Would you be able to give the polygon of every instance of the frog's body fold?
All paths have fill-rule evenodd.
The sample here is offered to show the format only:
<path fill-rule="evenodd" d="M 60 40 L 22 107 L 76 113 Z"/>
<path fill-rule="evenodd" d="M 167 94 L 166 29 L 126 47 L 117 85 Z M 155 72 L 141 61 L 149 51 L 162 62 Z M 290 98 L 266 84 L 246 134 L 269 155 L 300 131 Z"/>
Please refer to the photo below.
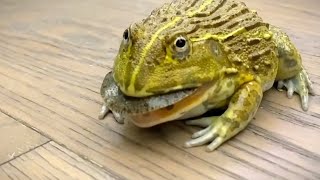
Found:
<path fill-rule="evenodd" d="M 120 100 L 106 93 L 111 85 L 102 86 L 101 92 L 106 102 L 105 108 L 115 112 L 125 119 L 129 119 L 137 125 L 143 127 L 148 127 L 172 120 L 194 118 L 212 109 L 221 108 L 227 108 L 221 116 L 189 121 L 189 124 L 207 126 L 205 129 L 193 135 L 194 139 L 186 143 L 187 147 L 195 146 L 211 142 L 207 149 L 212 150 L 242 130 L 250 121 L 256 112 L 262 98 L 262 93 L 271 88 L 275 81 L 279 81 L 279 88 L 286 87 L 290 98 L 295 90 L 300 96 L 302 101 L 302 106 L 305 111 L 308 107 L 308 94 L 312 92 L 312 85 L 302 64 L 300 55 L 288 36 L 281 30 L 263 21 L 254 10 L 250 10 L 244 3 L 231 0 L 177 0 L 155 10 L 145 19 L 130 26 L 124 33 L 124 38 L 115 61 L 113 73 L 114 82 L 108 84 L 114 84 L 119 88 L 115 94 L 125 98 Z M 133 112 L 129 105 L 131 101 L 129 97 L 142 98 L 139 103 L 148 102 L 152 99 L 161 99 L 166 98 L 168 93 L 174 93 L 191 88 L 193 92 L 184 96 L 180 95 L 176 101 L 164 102 L 157 108 L 150 109 L 139 113 Z M 126 108 L 121 110 L 110 103 L 113 99 L 113 103 L 125 104 Z"/>

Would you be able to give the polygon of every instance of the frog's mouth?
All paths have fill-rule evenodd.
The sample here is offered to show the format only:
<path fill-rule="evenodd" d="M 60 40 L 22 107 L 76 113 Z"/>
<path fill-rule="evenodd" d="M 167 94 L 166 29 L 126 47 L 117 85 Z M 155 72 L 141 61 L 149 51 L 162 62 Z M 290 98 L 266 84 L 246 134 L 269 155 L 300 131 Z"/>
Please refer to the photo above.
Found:
<path fill-rule="evenodd" d="M 140 114 L 147 113 L 159 109 L 168 107 L 169 108 L 174 104 L 191 95 L 195 92 L 197 88 L 192 88 L 174 91 L 164 94 L 148 96 L 149 97 L 140 97 L 142 98 L 128 96 L 123 93 L 117 85 L 110 71 L 105 77 L 101 89 L 101 94 L 105 99 L 107 105 L 112 111 L 125 112 L 129 114 Z"/>
<path fill-rule="evenodd" d="M 205 85 L 197 88 L 193 88 L 174 91 L 169 93 L 140 98 L 127 96 L 123 93 L 122 93 L 120 89 L 116 84 L 111 73 L 111 72 L 106 75 L 101 88 L 101 94 L 108 108 L 113 112 L 121 113 L 126 115 L 132 122 L 138 126 L 143 127 L 148 127 L 152 126 L 173 120 L 179 119 L 185 115 L 190 111 L 195 108 L 199 107 L 206 99 L 206 92 L 211 86 Z"/>

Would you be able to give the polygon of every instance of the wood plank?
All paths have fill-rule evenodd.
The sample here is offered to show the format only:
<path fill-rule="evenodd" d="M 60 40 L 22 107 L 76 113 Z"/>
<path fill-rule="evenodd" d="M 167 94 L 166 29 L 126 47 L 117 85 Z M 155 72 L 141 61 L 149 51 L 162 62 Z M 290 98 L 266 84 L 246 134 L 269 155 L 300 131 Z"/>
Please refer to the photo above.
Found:
<path fill-rule="evenodd" d="M 97 117 L 102 101 L 99 94 L 99 89 L 104 76 L 112 66 L 123 31 L 129 24 L 146 16 L 154 8 L 167 1 L 144 0 L 134 1 L 127 0 L 119 1 L 110 1 L 94 0 L 89 2 L 69 1 L 50 1 L 30 0 L 26 3 L 6 0 L 0 3 L 0 83 L 0 111 L 35 128 L 39 131 L 82 157 L 101 165 L 103 169 L 116 177 L 134 179 L 261 179 L 320 179 L 320 146 L 318 139 L 320 135 L 320 103 L 318 93 L 320 78 L 319 48 L 320 44 L 319 23 L 320 17 L 318 11 L 319 1 L 311 0 L 306 3 L 302 0 L 271 0 L 267 2 L 260 0 L 247 0 L 246 2 L 258 11 L 269 22 L 283 28 L 290 35 L 302 54 L 304 64 L 314 81 L 317 96 L 312 97 L 309 112 L 302 112 L 296 96 L 291 100 L 287 99 L 283 92 L 272 90 L 266 93 L 262 105 L 255 119 L 245 131 L 212 153 L 206 153 L 203 147 L 186 149 L 181 146 L 197 128 L 184 126 L 181 122 L 168 123 L 148 129 L 140 129 L 127 122 L 123 127 L 115 122 L 110 114 L 104 121 L 99 121 Z M 19 166 L 26 161 L 25 156 L 14 162 Z M 25 169 L 24 173 L 32 175 L 32 169 Z"/>
<path fill-rule="evenodd" d="M 0 178 L 3 180 L 8 180 L 12 179 L 14 178 L 10 177 L 10 175 L 5 172 L 0 165 Z M 18 179 L 17 177 L 16 179 Z"/>
<path fill-rule="evenodd" d="M 3 175 L 13 179 L 99 179 L 103 180 L 110 179 L 115 179 L 117 178 L 102 169 L 83 159 L 77 155 L 65 148 L 52 141 L 31 151 L 1 166 L 0 176 L 1 180 Z"/>
<path fill-rule="evenodd" d="M 8 116 L 0 112 L 0 143 L 1 141 L 0 148 L 0 165 L 20 155 L 49 141 L 48 139 L 35 131 L 21 124 L 15 120 Z"/>
<path fill-rule="evenodd" d="M 15 167 L 9 163 L 6 163 L 0 166 L 0 178 L 3 179 L 31 179 L 29 178 L 28 177 L 28 176 Z"/>

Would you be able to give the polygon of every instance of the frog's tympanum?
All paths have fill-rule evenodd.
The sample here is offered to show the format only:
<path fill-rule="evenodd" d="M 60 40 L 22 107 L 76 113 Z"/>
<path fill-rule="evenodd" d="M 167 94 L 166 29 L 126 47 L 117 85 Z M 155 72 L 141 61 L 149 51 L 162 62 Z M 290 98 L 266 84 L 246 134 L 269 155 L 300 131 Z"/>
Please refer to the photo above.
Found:
<path fill-rule="evenodd" d="M 103 118 L 109 110 L 113 112 L 115 119 L 122 124 L 126 119 L 141 127 L 148 127 L 174 120 L 184 120 L 189 119 L 186 124 L 204 127 L 204 129 L 192 135 L 192 139 L 185 143 L 185 147 L 193 147 L 209 143 L 206 150 L 211 151 L 244 129 L 252 119 L 258 108 L 265 91 L 270 89 L 276 81 L 279 89 L 286 88 L 288 97 L 292 97 L 294 92 L 298 93 L 301 98 L 302 110 L 308 110 L 308 95 L 312 93 L 312 85 L 305 70 L 302 65 L 300 55 L 288 36 L 278 28 L 270 25 L 262 20 L 258 15 L 256 11 L 248 9 L 244 3 L 231 0 L 178 0 L 154 10 L 146 19 L 132 24 L 123 32 L 123 39 L 114 63 L 114 70 L 105 76 L 101 89 L 101 94 L 104 100 L 104 104 L 99 117 Z M 218 116 L 198 118 L 209 110 L 225 108 L 224 114 Z"/>

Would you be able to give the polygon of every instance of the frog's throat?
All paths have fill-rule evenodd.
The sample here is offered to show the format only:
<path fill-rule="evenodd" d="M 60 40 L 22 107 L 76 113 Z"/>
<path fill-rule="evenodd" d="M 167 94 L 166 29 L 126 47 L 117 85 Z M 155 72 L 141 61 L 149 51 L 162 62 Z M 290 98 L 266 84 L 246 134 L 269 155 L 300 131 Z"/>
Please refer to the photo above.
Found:
<path fill-rule="evenodd" d="M 157 31 L 156 32 L 151 38 L 150 42 L 147 44 L 143 50 L 137 66 L 136 67 L 133 71 L 128 88 L 126 90 L 124 89 L 127 95 L 138 96 L 143 96 L 151 94 L 144 91 L 136 91 L 134 85 L 137 79 L 137 76 L 141 70 L 141 68 L 144 63 L 146 57 L 149 51 L 154 44 L 158 36 L 165 30 L 177 24 L 182 18 L 183 17 L 175 17 L 174 19 L 165 25 Z M 204 10 L 207 6 L 211 4 L 214 0 L 205 0 L 203 4 L 197 9 L 193 11 L 191 11 L 187 13 L 188 17 L 191 17 L 200 12 Z"/>

